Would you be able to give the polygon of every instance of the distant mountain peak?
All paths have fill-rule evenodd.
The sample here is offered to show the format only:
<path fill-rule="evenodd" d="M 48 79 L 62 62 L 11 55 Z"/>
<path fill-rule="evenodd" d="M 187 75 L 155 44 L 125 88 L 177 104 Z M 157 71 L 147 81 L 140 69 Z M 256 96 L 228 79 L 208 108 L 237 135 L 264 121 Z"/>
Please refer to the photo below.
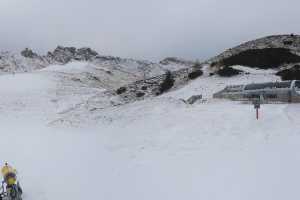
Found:
<path fill-rule="evenodd" d="M 97 51 L 90 49 L 92 48 L 85 47 L 77 49 L 78 48 L 72 47 L 57 46 L 57 48 L 52 52 L 48 52 L 47 57 L 51 58 L 60 63 L 66 64 L 72 60 L 87 61 L 91 60 L 97 56 L 99 55 Z"/>

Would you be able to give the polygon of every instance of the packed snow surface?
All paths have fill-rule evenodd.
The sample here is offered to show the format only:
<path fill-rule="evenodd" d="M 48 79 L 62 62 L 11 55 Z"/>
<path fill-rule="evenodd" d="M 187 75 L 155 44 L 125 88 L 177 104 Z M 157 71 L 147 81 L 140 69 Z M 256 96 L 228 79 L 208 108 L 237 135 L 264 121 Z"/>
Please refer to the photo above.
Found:
<path fill-rule="evenodd" d="M 63 76 L 57 71 L 39 71 L 31 73 L 0 76 L 0 91 L 1 95 L 0 106 L 0 156 L 3 163 L 7 161 L 17 168 L 24 191 L 24 200 L 66 200 L 100 199 L 113 200 L 120 199 L 137 200 L 170 199 L 174 200 L 191 199 L 221 200 L 298 199 L 300 195 L 298 187 L 300 178 L 300 157 L 296 155 L 300 149 L 300 106 L 296 104 L 273 104 L 262 105 L 260 120 L 256 120 L 253 106 L 249 104 L 212 99 L 211 95 L 229 84 L 236 84 L 277 80 L 273 74 L 252 74 L 230 78 L 202 77 L 182 88 L 159 97 L 125 105 L 98 110 L 88 110 L 90 100 L 97 93 L 103 92 L 103 88 L 98 88 L 93 85 L 70 81 L 69 76 Z M 206 101 L 193 105 L 187 105 L 180 99 L 188 97 L 193 94 L 203 94 Z M 60 124 L 50 125 L 58 118 L 67 118 L 71 121 L 80 121 L 79 126 Z"/>
<path fill-rule="evenodd" d="M 53 84 L 49 81 L 48 81 L 46 77 L 41 76 L 37 74 L 28 74 L 22 73 L 24 74 L 13 74 L 1 75 L 0 78 L 0 89 L 2 96 L 5 96 L 9 94 L 15 95 L 16 94 L 21 95 L 25 95 L 33 92 L 37 92 L 39 93 L 50 88 Z"/>
<path fill-rule="evenodd" d="M 257 69 L 249 67 L 237 65 L 231 67 L 238 70 L 242 70 L 244 72 L 252 74 L 277 74 L 275 73 L 279 70 L 269 69 L 261 69 L 257 68 Z"/>
<path fill-rule="evenodd" d="M 73 62 L 63 65 L 50 65 L 50 66 L 40 70 L 43 71 L 53 71 L 62 72 L 69 73 L 67 72 L 74 73 L 80 73 L 88 71 L 89 67 L 89 65 L 93 65 L 86 62 Z"/>

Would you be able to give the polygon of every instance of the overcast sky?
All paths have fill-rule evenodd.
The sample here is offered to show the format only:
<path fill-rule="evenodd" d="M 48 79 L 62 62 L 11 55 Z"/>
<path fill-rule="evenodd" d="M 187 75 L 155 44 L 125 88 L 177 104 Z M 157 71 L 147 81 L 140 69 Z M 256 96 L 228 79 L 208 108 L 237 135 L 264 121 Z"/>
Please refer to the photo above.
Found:
<path fill-rule="evenodd" d="M 29 47 L 41 53 L 54 49 L 58 44 L 77 47 L 86 46 L 92 47 L 101 54 L 152 60 L 156 61 L 168 56 L 175 56 L 190 59 L 197 59 L 202 60 L 214 55 L 241 42 L 272 34 L 289 33 L 300 33 L 300 0 L 294 0 L 0 0 L 0 49 L 17 51 L 25 47 Z"/>

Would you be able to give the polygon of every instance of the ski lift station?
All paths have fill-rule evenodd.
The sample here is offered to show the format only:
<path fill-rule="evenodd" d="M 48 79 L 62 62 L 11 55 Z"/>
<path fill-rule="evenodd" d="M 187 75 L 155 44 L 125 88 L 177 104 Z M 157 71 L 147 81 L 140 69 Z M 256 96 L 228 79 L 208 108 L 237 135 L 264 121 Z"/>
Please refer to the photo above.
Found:
<path fill-rule="evenodd" d="M 218 92 L 213 95 L 214 98 L 231 99 L 231 100 L 252 101 L 255 99 L 262 99 L 268 102 L 281 102 L 296 103 L 300 103 L 300 80 L 294 80 L 292 81 L 273 82 L 261 83 L 256 83 L 245 85 L 236 85 L 228 86 L 224 89 Z"/>

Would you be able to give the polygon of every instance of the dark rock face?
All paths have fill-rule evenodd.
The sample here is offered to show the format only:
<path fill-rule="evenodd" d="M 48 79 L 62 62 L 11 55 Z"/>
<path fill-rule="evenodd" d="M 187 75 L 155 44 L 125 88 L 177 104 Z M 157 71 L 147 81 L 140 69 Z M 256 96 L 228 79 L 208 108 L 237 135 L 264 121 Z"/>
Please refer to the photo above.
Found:
<path fill-rule="evenodd" d="M 185 101 L 186 102 L 189 104 L 193 104 L 202 99 L 202 95 L 194 95 L 190 97 L 190 98 Z"/>
<path fill-rule="evenodd" d="M 293 43 L 293 41 L 291 40 L 286 40 L 282 42 L 285 44 L 283 45 L 292 45 Z"/>
<path fill-rule="evenodd" d="M 47 56 L 56 61 L 60 63 L 66 64 L 67 63 L 73 58 L 75 57 L 76 49 L 77 48 L 71 47 L 65 47 L 59 46 L 52 52 L 48 52 L 48 54 Z"/>
<path fill-rule="evenodd" d="M 171 89 L 174 85 L 175 80 L 173 78 L 171 72 L 168 71 L 166 74 L 165 80 L 161 83 L 159 89 L 159 93 L 158 95 L 162 94 L 167 91 Z"/>
<path fill-rule="evenodd" d="M 238 70 L 231 67 L 224 67 L 219 70 L 217 72 L 218 75 L 224 77 L 230 77 L 241 74 L 243 72 L 240 70 Z"/>
<path fill-rule="evenodd" d="M 143 90 L 147 90 L 148 89 L 147 86 L 142 86 L 141 89 Z"/>
<path fill-rule="evenodd" d="M 28 48 L 24 49 L 22 52 L 21 50 L 21 55 L 27 58 L 34 58 L 38 57 L 38 54 L 34 53 L 31 49 Z"/>
<path fill-rule="evenodd" d="M 300 80 L 300 65 L 298 64 L 296 65 L 291 68 L 280 71 L 277 73 L 276 74 L 276 75 L 281 77 L 283 81 L 284 80 Z"/>
<path fill-rule="evenodd" d="M 189 79 L 193 80 L 203 75 L 203 71 L 199 69 L 197 70 L 196 70 L 188 74 Z"/>
<path fill-rule="evenodd" d="M 126 87 L 122 87 L 118 89 L 117 88 L 116 92 L 118 95 L 123 94 L 125 91 L 126 93 L 127 88 L 126 90 Z"/>
<path fill-rule="evenodd" d="M 90 48 L 81 48 L 77 50 L 76 55 L 76 59 L 83 60 L 90 60 L 98 55 L 98 53 Z"/>
<path fill-rule="evenodd" d="M 294 64 L 300 62 L 300 35 L 289 34 L 291 35 L 276 35 L 265 37 L 247 42 L 233 48 L 228 49 L 219 55 L 208 60 L 203 64 L 209 64 L 217 69 L 225 66 L 242 65 L 252 67 L 256 67 L 264 69 L 273 68 L 279 68 L 286 64 Z"/>
<path fill-rule="evenodd" d="M 136 97 L 140 98 L 141 97 L 145 96 L 145 93 L 141 92 L 137 92 L 136 95 Z"/>
<path fill-rule="evenodd" d="M 219 63 L 219 65 L 226 66 L 240 65 L 252 67 L 256 67 L 264 69 L 273 68 L 277 68 L 283 64 L 294 63 L 300 62 L 300 56 L 296 55 L 292 53 L 287 49 L 281 48 L 268 48 L 264 49 L 252 49 L 244 51 L 236 55 L 226 58 Z"/>

